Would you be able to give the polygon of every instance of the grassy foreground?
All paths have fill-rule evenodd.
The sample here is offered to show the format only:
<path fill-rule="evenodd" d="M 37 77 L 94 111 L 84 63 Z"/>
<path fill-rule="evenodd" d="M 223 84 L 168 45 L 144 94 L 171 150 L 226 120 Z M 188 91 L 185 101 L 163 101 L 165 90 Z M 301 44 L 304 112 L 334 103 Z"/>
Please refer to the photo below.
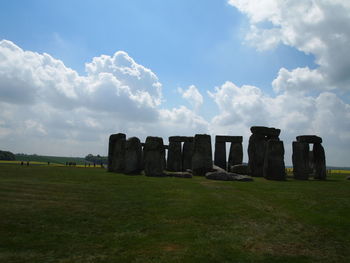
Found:
<path fill-rule="evenodd" d="M 150 178 L 142 176 L 129 176 L 108 173 L 102 168 L 91 169 L 67 167 L 0 165 L 0 262 L 61 262 L 243 262 L 350 262 L 350 181 L 345 180 L 346 175 L 333 175 L 327 182 L 290 180 L 286 182 L 274 182 L 258 178 L 253 182 L 228 182 L 212 181 L 197 177 L 191 179 L 169 178 Z"/>

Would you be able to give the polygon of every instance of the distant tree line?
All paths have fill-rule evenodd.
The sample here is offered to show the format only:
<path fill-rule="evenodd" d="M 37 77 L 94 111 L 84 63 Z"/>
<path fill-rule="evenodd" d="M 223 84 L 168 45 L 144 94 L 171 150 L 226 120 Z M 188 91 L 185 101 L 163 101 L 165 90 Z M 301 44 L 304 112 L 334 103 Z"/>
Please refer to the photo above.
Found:
<path fill-rule="evenodd" d="M 88 154 L 85 158 L 85 160 L 91 162 L 91 163 L 100 164 L 98 165 L 103 164 L 107 164 L 107 162 L 108 158 L 103 156 L 97 155 L 95 156 L 91 154 Z"/>
<path fill-rule="evenodd" d="M 9 161 L 14 160 L 16 159 L 14 154 L 12 152 L 6 151 L 1 151 L 0 149 L 0 160 L 5 160 Z"/>

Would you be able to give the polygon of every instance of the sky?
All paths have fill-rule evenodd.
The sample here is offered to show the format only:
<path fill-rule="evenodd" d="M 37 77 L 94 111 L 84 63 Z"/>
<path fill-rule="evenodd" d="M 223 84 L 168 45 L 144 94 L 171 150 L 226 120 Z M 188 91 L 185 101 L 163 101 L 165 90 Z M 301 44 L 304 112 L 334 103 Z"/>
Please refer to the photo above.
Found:
<path fill-rule="evenodd" d="M 53 1 L 37 0 L 26 1 L 6 0 L 1 2 L 0 17 L 0 149 L 14 152 L 62 156 L 84 156 L 90 153 L 107 155 L 109 134 L 124 132 L 129 137 L 136 136 L 143 140 L 148 136 L 162 136 L 166 144 L 168 136 L 204 133 L 215 135 L 240 135 L 244 137 L 244 161 L 248 160 L 246 151 L 251 126 L 260 125 L 282 129 L 280 137 L 284 142 L 286 164 L 291 165 L 291 144 L 297 135 L 314 134 L 322 137 L 326 153 L 327 165 L 350 166 L 350 45 L 350 2 L 346 0 L 203 0 L 148 0 Z"/>

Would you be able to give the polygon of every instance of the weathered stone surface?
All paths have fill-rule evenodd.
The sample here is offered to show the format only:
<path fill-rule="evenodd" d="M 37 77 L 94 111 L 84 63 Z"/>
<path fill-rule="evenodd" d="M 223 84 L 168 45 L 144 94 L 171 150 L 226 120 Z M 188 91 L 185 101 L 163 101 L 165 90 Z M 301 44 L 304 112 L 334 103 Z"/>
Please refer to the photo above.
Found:
<path fill-rule="evenodd" d="M 250 137 L 249 141 L 248 150 L 249 163 L 248 164 L 251 171 L 251 175 L 255 177 L 263 177 L 263 170 L 265 155 L 266 147 L 266 143 L 265 136 L 260 134 L 257 134 L 253 133 Z"/>
<path fill-rule="evenodd" d="M 241 136 L 233 136 L 221 135 L 217 135 L 216 138 L 216 142 L 227 142 L 238 143 L 242 143 L 243 141 L 243 137 Z"/>
<path fill-rule="evenodd" d="M 165 164 L 165 151 L 163 141 L 163 139 L 159 137 L 154 137 L 150 136 L 146 138 L 146 140 L 144 150 L 144 161 L 145 169 L 144 167 L 145 175 L 148 176 L 157 176 L 155 177 L 165 176 L 164 172 Z"/>
<path fill-rule="evenodd" d="M 280 134 L 281 130 L 279 129 L 267 127 L 261 126 L 252 126 L 250 129 L 253 134 L 258 134 L 266 136 L 269 136 L 269 138 L 278 138 L 278 137 Z"/>
<path fill-rule="evenodd" d="M 125 149 L 126 147 L 125 154 L 125 166 L 124 173 L 129 174 L 138 174 L 141 172 L 142 168 L 142 147 L 140 141 L 137 137 L 132 137 L 127 140 L 126 139 L 126 144 Z"/>
<path fill-rule="evenodd" d="M 169 138 L 169 142 L 189 142 L 193 141 L 193 137 L 187 136 L 172 136 L 170 137 Z"/>
<path fill-rule="evenodd" d="M 229 154 L 228 164 L 228 168 L 230 166 L 241 164 L 242 164 L 243 160 L 243 150 L 242 143 L 240 142 L 234 142 L 236 143 L 231 143 Z"/>
<path fill-rule="evenodd" d="M 192 178 L 192 174 L 188 172 L 166 172 L 166 175 L 169 177 L 186 178 Z"/>
<path fill-rule="evenodd" d="M 269 180 L 285 180 L 285 173 L 284 152 L 284 148 L 283 141 L 275 140 L 269 140 L 267 143 L 264 164 L 264 178 L 268 179 Z"/>
<path fill-rule="evenodd" d="M 171 136 L 169 139 L 169 145 L 167 159 L 167 170 L 170 171 L 178 172 L 182 171 L 182 146 L 180 141 L 176 141 L 170 140 Z"/>
<path fill-rule="evenodd" d="M 327 179 L 326 178 L 326 165 L 325 152 L 323 146 L 319 143 L 315 143 L 313 149 L 315 172 L 314 179 L 323 180 Z"/>
<path fill-rule="evenodd" d="M 108 158 L 108 171 L 111 172 L 122 172 L 124 171 L 125 163 L 125 149 L 126 135 L 122 133 L 117 133 L 119 134 L 114 134 L 110 135 L 109 139 Z"/>
<path fill-rule="evenodd" d="M 293 167 L 293 174 L 295 179 L 302 180 L 308 180 L 309 176 L 309 143 L 297 142 L 294 141 L 292 145 L 293 149 L 292 157 Z"/>
<path fill-rule="evenodd" d="M 297 136 L 296 138 L 298 142 L 309 143 L 322 143 L 322 138 L 318 136 L 314 135 L 300 135 L 302 136 Z"/>
<path fill-rule="evenodd" d="M 194 138 L 193 145 L 192 165 L 192 169 L 193 175 L 200 176 L 205 176 L 205 173 L 211 170 L 213 165 L 212 156 L 211 138 L 210 135 L 204 134 L 196 134 Z"/>
<path fill-rule="evenodd" d="M 222 169 L 226 169 L 226 143 L 224 142 L 216 142 L 215 145 L 214 162 L 215 165 L 221 167 Z"/>
<path fill-rule="evenodd" d="M 308 155 L 309 159 L 309 174 L 314 174 L 314 156 L 313 151 L 309 151 L 309 157 Z"/>
<path fill-rule="evenodd" d="M 220 171 L 215 171 L 213 172 L 207 172 L 205 175 L 206 179 L 214 180 L 229 181 L 240 181 L 244 182 L 253 181 L 253 180 L 250 176 L 242 175 L 231 173 L 224 172 Z"/>
<path fill-rule="evenodd" d="M 189 140 L 189 141 L 184 142 L 183 146 L 182 155 L 182 169 L 185 171 L 192 168 L 192 163 L 193 145 L 193 138 L 192 136 L 192 141 Z"/>
<path fill-rule="evenodd" d="M 239 165 L 234 165 L 229 167 L 229 172 L 230 172 L 243 175 L 250 175 L 250 173 L 251 173 L 248 165 L 244 164 L 237 164 Z"/>

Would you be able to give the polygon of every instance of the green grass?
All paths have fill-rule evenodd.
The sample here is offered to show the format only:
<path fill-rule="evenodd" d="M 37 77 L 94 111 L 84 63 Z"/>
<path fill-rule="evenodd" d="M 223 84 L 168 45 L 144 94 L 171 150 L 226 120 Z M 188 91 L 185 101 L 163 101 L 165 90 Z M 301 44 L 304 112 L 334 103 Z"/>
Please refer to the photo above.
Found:
<path fill-rule="evenodd" d="M 350 181 L 345 180 L 346 175 L 333 175 L 329 181 L 295 181 L 290 179 L 286 182 L 267 181 L 258 177 L 254 182 L 229 182 L 213 181 L 198 177 L 191 179 L 169 178 L 152 178 L 141 176 L 130 176 L 108 173 L 102 168 L 91 169 L 67 167 L 0 165 L 0 262 L 61 262 L 215 262 L 350 262 Z"/>

